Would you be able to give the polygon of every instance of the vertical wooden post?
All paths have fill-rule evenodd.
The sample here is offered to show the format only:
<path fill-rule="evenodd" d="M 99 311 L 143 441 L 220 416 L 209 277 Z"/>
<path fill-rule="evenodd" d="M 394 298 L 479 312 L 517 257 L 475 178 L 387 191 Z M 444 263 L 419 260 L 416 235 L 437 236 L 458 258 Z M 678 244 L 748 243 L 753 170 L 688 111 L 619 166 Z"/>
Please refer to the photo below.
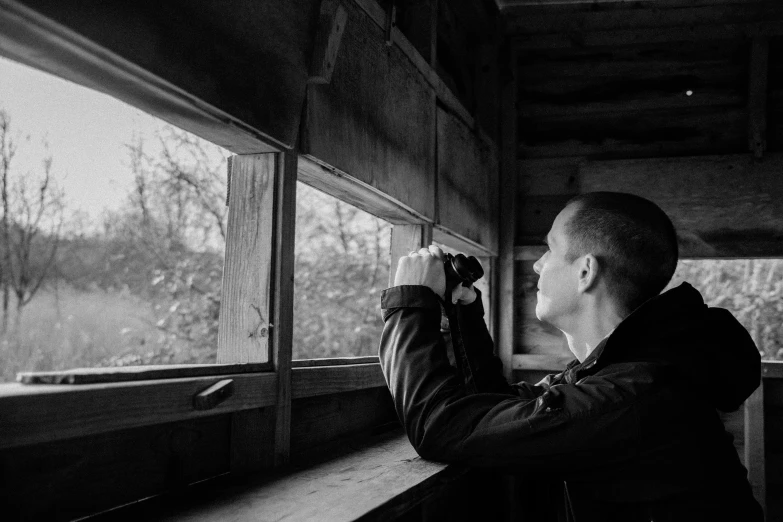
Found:
<path fill-rule="evenodd" d="M 514 333 L 515 281 L 515 266 L 514 251 L 516 232 L 516 223 L 517 179 L 518 175 L 516 123 L 517 119 L 516 58 L 515 51 L 509 50 L 508 63 L 503 64 L 508 74 L 501 83 L 501 113 L 500 132 L 501 146 L 500 199 L 498 279 L 497 298 L 498 305 L 497 316 L 498 326 L 497 349 L 507 379 L 511 379 L 513 368 L 512 362 L 515 343 Z"/>
<path fill-rule="evenodd" d="M 767 145 L 766 141 L 767 119 L 766 115 L 767 97 L 768 61 L 769 51 L 769 38 L 764 36 L 756 36 L 752 39 L 749 72 L 748 107 L 748 138 L 749 150 L 758 158 L 762 157 Z"/>
<path fill-rule="evenodd" d="M 390 254 L 391 258 L 389 278 L 389 287 L 393 286 L 399 259 L 404 256 L 423 247 L 429 246 L 432 242 L 432 226 L 428 224 L 416 225 L 401 225 L 395 224 L 392 229 Z"/>
<path fill-rule="evenodd" d="M 269 360 L 270 312 L 270 287 L 271 281 L 274 196 L 276 154 L 234 155 L 229 161 L 230 182 L 229 187 L 229 209 L 219 322 L 217 363 L 234 363 L 265 362 Z"/>
<path fill-rule="evenodd" d="M 763 378 L 761 384 L 746 401 L 744 413 L 745 437 L 745 464 L 748 470 L 748 478 L 756 498 L 766 513 L 766 477 L 765 454 L 764 398 L 764 383 Z"/>
<path fill-rule="evenodd" d="M 276 406 L 275 425 L 274 462 L 276 466 L 286 465 L 290 458 L 291 407 L 291 370 L 293 331 L 294 273 L 294 246 L 296 211 L 296 195 L 298 154 L 295 150 L 279 154 L 275 238 L 274 320 L 272 360 L 278 377 L 278 389 Z"/>

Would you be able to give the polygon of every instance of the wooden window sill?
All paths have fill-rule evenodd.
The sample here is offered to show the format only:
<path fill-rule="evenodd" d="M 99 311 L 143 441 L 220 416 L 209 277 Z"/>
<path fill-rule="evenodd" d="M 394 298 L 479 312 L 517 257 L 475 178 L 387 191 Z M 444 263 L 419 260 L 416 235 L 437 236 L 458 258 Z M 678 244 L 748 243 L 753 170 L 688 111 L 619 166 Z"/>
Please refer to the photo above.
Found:
<path fill-rule="evenodd" d="M 421 459 L 399 429 L 373 439 L 370 444 L 338 458 L 312 466 L 261 480 L 253 479 L 224 489 L 204 483 L 193 486 L 191 492 L 169 499 L 160 498 L 124 507 L 101 515 L 99 519 L 149 519 L 176 521 L 198 521 L 231 520 L 235 522 L 265 520 L 315 520 L 343 521 L 393 519 L 410 509 L 443 485 L 460 477 L 468 471 L 464 466 L 442 464 Z"/>

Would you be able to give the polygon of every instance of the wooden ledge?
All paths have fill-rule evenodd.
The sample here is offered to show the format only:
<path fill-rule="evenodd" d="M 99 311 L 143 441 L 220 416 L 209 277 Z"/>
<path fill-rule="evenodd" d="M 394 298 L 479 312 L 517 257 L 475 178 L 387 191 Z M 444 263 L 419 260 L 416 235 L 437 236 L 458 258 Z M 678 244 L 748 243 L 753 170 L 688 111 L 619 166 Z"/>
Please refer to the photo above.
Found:
<path fill-rule="evenodd" d="M 330 461 L 261 481 L 254 480 L 215 492 L 210 490 L 207 494 L 195 493 L 177 501 L 177 505 L 157 502 L 144 502 L 103 514 L 98 519 L 118 520 L 143 519 L 148 515 L 156 520 L 193 522 L 227 520 L 237 522 L 290 520 L 303 521 L 323 521 L 392 520 L 407 511 L 444 485 L 464 475 L 468 471 L 465 467 L 432 462 L 421 459 L 415 452 L 405 435 L 396 430 L 375 439 L 372 444 Z M 202 489 L 207 484 L 200 484 L 193 487 Z"/>

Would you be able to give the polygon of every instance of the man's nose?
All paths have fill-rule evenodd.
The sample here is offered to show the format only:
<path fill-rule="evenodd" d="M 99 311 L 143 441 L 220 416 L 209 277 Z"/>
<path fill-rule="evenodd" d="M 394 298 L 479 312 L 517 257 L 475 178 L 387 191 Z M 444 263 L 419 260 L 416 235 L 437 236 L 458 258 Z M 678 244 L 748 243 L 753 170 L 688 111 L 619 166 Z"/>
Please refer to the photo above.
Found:
<path fill-rule="evenodd" d="M 540 275 L 542 264 L 543 256 L 540 258 L 534 263 L 533 268 L 535 272 L 535 273 Z"/>

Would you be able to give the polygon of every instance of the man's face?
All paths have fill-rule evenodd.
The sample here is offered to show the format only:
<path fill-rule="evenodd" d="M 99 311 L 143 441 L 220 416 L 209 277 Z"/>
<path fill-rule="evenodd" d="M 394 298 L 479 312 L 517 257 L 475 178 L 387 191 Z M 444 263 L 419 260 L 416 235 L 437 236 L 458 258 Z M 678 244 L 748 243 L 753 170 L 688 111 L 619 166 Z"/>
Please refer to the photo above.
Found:
<path fill-rule="evenodd" d="M 534 270 L 539 276 L 536 310 L 537 318 L 567 332 L 569 324 L 569 318 L 574 317 L 578 307 L 578 272 L 577 263 L 567 261 L 567 254 L 569 250 L 568 238 L 565 231 L 565 227 L 575 210 L 572 205 L 562 210 L 555 219 L 546 239 L 548 246 L 548 250 L 534 265 Z"/>

